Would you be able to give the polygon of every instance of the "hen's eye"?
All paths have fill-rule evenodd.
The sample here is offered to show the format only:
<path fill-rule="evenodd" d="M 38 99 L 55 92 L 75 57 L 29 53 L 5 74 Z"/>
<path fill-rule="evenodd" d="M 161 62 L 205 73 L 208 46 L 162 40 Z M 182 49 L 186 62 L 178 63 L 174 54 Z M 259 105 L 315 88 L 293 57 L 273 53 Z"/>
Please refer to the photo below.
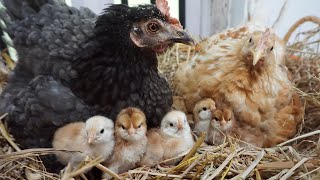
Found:
<path fill-rule="evenodd" d="M 100 134 L 103 134 L 104 133 L 104 129 L 102 129 L 101 131 L 100 129 Z"/>
<path fill-rule="evenodd" d="M 173 123 L 168 124 L 172 127 L 173 125 Z"/>
<path fill-rule="evenodd" d="M 137 127 L 139 128 L 143 125 L 141 124 Z"/>
<path fill-rule="evenodd" d="M 121 125 L 121 128 L 124 129 L 125 129 L 124 125 Z"/>
<path fill-rule="evenodd" d="M 252 38 L 250 38 L 249 41 L 250 44 L 252 42 Z"/>
<path fill-rule="evenodd" d="M 274 47 L 273 45 L 270 49 L 271 52 L 274 48 Z"/>
<path fill-rule="evenodd" d="M 159 30 L 159 25 L 155 23 L 149 23 L 148 26 L 148 31 L 155 33 L 156 32 Z"/>

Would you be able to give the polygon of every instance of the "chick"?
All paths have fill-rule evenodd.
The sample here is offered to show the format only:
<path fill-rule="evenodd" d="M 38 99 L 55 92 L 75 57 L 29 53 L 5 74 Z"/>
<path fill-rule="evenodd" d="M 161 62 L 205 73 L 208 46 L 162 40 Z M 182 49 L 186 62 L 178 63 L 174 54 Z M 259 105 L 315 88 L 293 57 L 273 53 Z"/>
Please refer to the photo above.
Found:
<path fill-rule="evenodd" d="M 210 122 L 212 119 L 212 113 L 216 108 L 215 103 L 216 102 L 209 98 L 205 98 L 205 99 L 198 101 L 195 106 L 193 110 L 194 119 L 195 125 L 194 130 L 197 136 L 198 134 L 198 137 L 201 133 L 202 132 L 208 132 L 210 126 Z M 208 143 L 208 133 L 204 141 Z"/>
<path fill-rule="evenodd" d="M 168 113 L 167 113 L 163 119 L 162 118 L 161 127 L 161 133 L 164 140 L 163 142 L 164 152 L 163 159 L 169 159 L 175 157 L 176 157 L 180 154 L 192 148 L 194 144 L 194 142 L 192 134 L 191 129 L 187 121 L 187 117 L 186 117 L 185 113 L 184 113 L 180 111 L 172 111 Z M 170 161 L 169 165 L 170 164 L 175 164 L 178 160 L 176 161 Z"/>
<path fill-rule="evenodd" d="M 115 142 L 114 139 L 114 125 L 113 121 L 105 117 L 101 116 L 93 116 L 85 122 L 79 122 L 71 123 L 57 130 L 54 136 L 53 143 L 53 148 L 60 149 L 70 151 L 80 151 L 78 152 L 57 152 L 56 154 L 57 158 L 62 164 L 67 165 L 69 162 L 73 168 L 77 167 L 82 160 L 87 156 L 100 157 L 105 160 L 112 154 Z"/>
<path fill-rule="evenodd" d="M 153 166 L 158 162 L 175 157 L 180 154 L 188 150 L 193 146 L 194 142 L 189 124 L 188 124 L 186 115 L 180 111 L 171 111 L 162 119 L 160 131 L 159 129 L 153 129 L 149 130 L 147 134 L 148 140 L 147 151 L 140 164 L 143 165 Z M 171 161 L 166 164 L 172 164 L 177 161 Z"/>
<path fill-rule="evenodd" d="M 115 137 L 116 141 L 114 151 L 114 153 L 109 161 L 105 162 L 104 164 L 115 173 L 122 173 L 136 167 L 137 163 L 141 161 L 141 159 L 146 151 L 147 143 L 147 136 L 146 138 L 147 127 L 145 114 L 140 110 L 136 108 L 128 107 L 130 108 L 123 109 L 118 115 L 116 120 L 115 131 Z M 107 173 L 102 176 L 107 179 L 111 178 Z"/>
<path fill-rule="evenodd" d="M 233 134 L 237 128 L 237 126 L 235 118 L 233 113 L 231 109 L 227 108 L 223 108 L 225 109 L 218 109 L 214 111 L 213 115 L 213 119 L 211 120 L 209 129 L 208 134 L 208 143 L 214 145 L 219 145 L 223 143 L 225 139 L 226 135 Z"/>

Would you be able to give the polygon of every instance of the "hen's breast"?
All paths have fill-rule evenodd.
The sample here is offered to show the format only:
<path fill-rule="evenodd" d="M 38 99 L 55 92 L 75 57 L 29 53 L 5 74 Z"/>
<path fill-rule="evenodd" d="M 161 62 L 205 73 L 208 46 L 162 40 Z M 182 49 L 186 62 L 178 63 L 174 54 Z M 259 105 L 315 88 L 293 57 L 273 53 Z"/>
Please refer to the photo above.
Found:
<path fill-rule="evenodd" d="M 165 78 L 161 76 L 156 72 L 150 72 L 150 75 L 146 77 L 143 83 L 143 88 L 141 94 L 141 98 L 139 99 L 142 99 L 140 103 L 141 108 L 143 109 L 146 115 L 148 123 L 148 128 L 155 127 L 159 127 L 162 119 L 166 113 L 171 110 L 170 109 L 172 104 L 172 93 L 168 83 Z"/>
<path fill-rule="evenodd" d="M 69 82 L 72 90 L 77 96 L 84 100 L 84 102 L 97 110 L 102 114 L 113 119 L 115 119 L 117 115 L 123 108 L 132 107 L 140 108 L 146 115 L 149 128 L 150 127 L 159 126 L 162 118 L 170 109 L 172 102 L 172 97 L 168 82 L 158 74 L 157 68 L 153 64 L 149 64 L 154 60 L 149 59 L 132 62 L 124 61 L 121 56 L 106 56 L 102 53 L 98 57 L 90 59 L 91 60 L 83 59 L 72 67 L 77 71 L 77 77 Z M 132 57 L 130 61 L 134 61 L 134 57 Z"/>

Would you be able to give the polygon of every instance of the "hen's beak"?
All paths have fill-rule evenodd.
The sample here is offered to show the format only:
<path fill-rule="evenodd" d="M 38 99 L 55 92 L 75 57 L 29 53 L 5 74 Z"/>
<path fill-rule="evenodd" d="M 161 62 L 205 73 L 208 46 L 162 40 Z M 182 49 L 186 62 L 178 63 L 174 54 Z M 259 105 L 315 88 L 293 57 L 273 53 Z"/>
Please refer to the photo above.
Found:
<path fill-rule="evenodd" d="M 188 45 L 195 45 L 195 43 L 193 39 L 192 39 L 188 33 L 183 30 L 176 30 L 175 34 L 174 32 L 172 36 L 174 37 L 170 38 L 170 42 L 171 41 L 174 43 L 182 43 Z"/>
<path fill-rule="evenodd" d="M 88 137 L 89 137 L 88 140 L 88 144 L 91 144 L 96 138 L 96 134 L 93 132 L 89 132 Z"/>
<path fill-rule="evenodd" d="M 253 66 L 255 66 L 261 58 L 262 56 L 262 51 L 260 50 L 256 50 L 258 51 L 253 52 Z"/>

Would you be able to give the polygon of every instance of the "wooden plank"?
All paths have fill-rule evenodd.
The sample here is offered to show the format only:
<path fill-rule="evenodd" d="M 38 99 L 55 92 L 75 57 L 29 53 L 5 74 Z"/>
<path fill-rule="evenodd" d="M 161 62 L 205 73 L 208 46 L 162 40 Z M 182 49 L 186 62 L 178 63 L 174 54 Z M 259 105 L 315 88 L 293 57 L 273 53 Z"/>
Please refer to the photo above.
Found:
<path fill-rule="evenodd" d="M 262 164 L 257 165 L 257 169 L 260 170 L 266 170 L 283 169 L 289 169 L 295 166 L 296 163 L 292 161 L 288 161 L 284 162 L 273 162 Z M 315 168 L 320 166 L 320 161 L 316 160 L 309 160 L 305 163 L 306 168 L 311 169 Z"/>

